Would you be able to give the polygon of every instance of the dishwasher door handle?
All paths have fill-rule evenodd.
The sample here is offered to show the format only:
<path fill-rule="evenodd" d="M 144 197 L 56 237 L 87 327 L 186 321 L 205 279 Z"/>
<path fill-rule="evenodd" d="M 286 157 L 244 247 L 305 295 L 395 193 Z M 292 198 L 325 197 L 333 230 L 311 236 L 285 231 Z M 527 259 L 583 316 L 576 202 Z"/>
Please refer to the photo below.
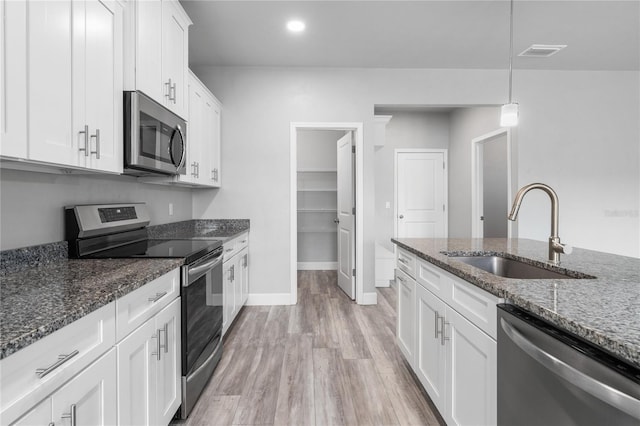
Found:
<path fill-rule="evenodd" d="M 502 318 L 500 318 L 500 323 L 502 328 L 508 337 L 522 350 L 539 363 L 555 374 L 583 391 L 604 402 L 622 411 L 636 419 L 640 419 L 640 400 L 621 391 L 597 380 L 571 366 L 540 348 L 533 343 L 520 333 L 517 329 Z"/>

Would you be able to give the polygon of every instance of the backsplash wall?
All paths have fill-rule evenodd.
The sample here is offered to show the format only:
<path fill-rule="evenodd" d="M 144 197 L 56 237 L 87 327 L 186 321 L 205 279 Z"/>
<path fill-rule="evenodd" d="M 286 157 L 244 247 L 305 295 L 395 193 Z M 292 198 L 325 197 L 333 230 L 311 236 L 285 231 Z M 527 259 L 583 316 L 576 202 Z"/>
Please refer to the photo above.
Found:
<path fill-rule="evenodd" d="M 192 219 L 192 198 L 191 189 L 168 186 L 139 183 L 136 178 L 124 176 L 84 175 L 61 175 L 0 169 L 0 250 L 4 250 L 64 240 L 64 224 L 63 207 L 70 205 L 96 203 L 146 202 L 149 207 L 152 225 Z M 169 203 L 173 203 L 173 215 L 169 216 Z"/>

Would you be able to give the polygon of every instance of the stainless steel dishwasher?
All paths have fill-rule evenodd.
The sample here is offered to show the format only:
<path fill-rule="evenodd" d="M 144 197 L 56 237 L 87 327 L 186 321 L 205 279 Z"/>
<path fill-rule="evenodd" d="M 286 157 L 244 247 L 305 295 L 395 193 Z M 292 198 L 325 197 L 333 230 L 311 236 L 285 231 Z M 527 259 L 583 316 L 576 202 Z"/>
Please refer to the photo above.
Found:
<path fill-rule="evenodd" d="M 512 305 L 504 304 L 498 306 L 498 425 L 542 425 L 546 426 L 561 425 L 640 425 L 640 369 L 615 357 L 567 332 L 561 330 L 542 319 Z"/>

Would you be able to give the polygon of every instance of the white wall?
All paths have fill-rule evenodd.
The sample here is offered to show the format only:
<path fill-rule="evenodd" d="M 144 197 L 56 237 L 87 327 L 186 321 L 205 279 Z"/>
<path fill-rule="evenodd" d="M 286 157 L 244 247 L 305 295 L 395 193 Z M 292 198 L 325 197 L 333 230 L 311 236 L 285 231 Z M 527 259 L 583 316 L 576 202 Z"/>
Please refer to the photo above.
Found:
<path fill-rule="evenodd" d="M 191 190 L 179 188 L 138 183 L 135 178 L 123 176 L 73 175 L 60 175 L 1 169 L 0 174 L 0 241 L 2 250 L 60 241 L 64 240 L 64 206 L 91 203 L 147 202 L 151 217 L 151 224 L 157 224 L 192 219 L 192 203 Z M 168 205 L 171 201 L 174 205 L 174 216 L 168 216 Z"/>
<path fill-rule="evenodd" d="M 337 149 L 336 145 L 337 141 L 340 137 L 344 136 L 345 132 L 337 130 L 310 130 L 304 129 L 298 130 L 297 141 L 297 165 L 298 169 L 331 169 L 335 170 L 337 167 Z"/>
<path fill-rule="evenodd" d="M 449 226 L 449 238 L 469 238 L 472 234 L 471 210 L 472 202 L 471 193 L 472 178 L 471 167 L 471 140 L 489 132 L 500 129 L 499 123 L 500 107 L 475 107 L 473 108 L 460 108 L 453 111 L 450 117 L 449 171 L 449 192 L 448 196 L 449 206 L 448 222 Z"/>
<path fill-rule="evenodd" d="M 394 235 L 394 175 L 395 171 L 394 156 L 395 150 L 400 148 L 441 149 L 447 149 L 449 145 L 449 114 L 442 112 L 438 113 L 430 112 L 414 112 L 389 109 L 385 109 L 384 114 L 393 116 L 386 128 L 386 138 L 384 147 L 375 147 L 375 220 L 376 242 L 393 251 L 393 245 L 390 240 Z M 386 202 L 390 202 L 390 208 L 386 208 Z"/>
<path fill-rule="evenodd" d="M 574 246 L 636 257 L 640 256 L 640 221 L 638 213 L 640 200 L 640 72 L 579 72 L 521 71 L 514 78 L 514 97 L 521 105 L 521 122 L 517 129 L 519 177 L 519 186 L 534 182 L 547 183 L 557 191 L 560 204 L 560 221 L 559 234 L 563 241 Z M 528 194 L 523 202 L 518 219 L 520 237 L 547 240 L 550 229 L 549 198 L 541 192 Z"/>

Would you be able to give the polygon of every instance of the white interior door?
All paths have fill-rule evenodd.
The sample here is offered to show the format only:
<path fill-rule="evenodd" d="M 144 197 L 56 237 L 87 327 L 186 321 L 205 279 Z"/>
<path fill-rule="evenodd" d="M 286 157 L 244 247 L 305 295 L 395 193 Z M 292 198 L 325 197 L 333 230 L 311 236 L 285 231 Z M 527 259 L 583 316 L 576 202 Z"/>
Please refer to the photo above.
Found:
<path fill-rule="evenodd" d="M 397 201 L 396 234 L 398 238 L 412 237 L 427 238 L 435 238 L 446 237 L 446 201 L 445 156 L 443 152 L 398 152 L 397 157 L 397 172 L 396 187 Z"/>
<path fill-rule="evenodd" d="M 353 133 L 354 132 L 350 131 L 337 141 L 337 215 L 338 222 L 337 231 L 338 253 L 338 285 L 353 301 L 355 298 L 355 283 L 353 274 L 355 250 L 354 219 L 354 214 L 353 210 L 354 204 L 353 165 L 352 145 Z"/>

